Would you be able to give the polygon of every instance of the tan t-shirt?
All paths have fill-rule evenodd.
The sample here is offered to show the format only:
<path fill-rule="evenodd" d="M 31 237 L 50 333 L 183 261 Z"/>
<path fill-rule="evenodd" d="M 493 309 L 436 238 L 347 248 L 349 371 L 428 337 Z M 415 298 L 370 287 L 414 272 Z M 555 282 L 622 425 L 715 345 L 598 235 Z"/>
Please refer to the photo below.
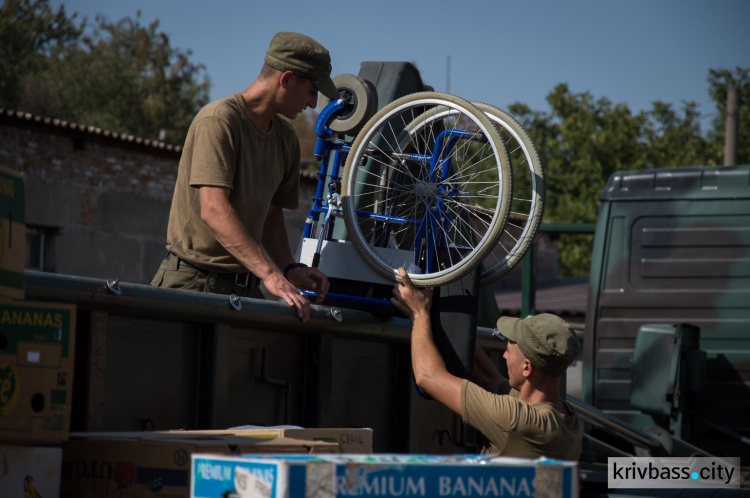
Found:
<path fill-rule="evenodd" d="M 269 132 L 263 132 L 257 129 L 250 118 L 241 95 L 237 94 L 212 102 L 203 108 L 194 119 L 189 130 L 181 158 L 171 208 L 167 233 L 167 249 L 180 258 L 209 271 L 226 272 L 242 272 L 247 271 L 217 240 L 210 228 L 201 220 L 198 187 L 204 185 L 231 188 L 229 200 L 254 241 L 261 244 L 264 223 L 271 204 L 284 208 L 293 209 L 298 207 L 300 149 L 298 137 L 291 124 L 278 116 L 274 117 Z"/>
<path fill-rule="evenodd" d="M 567 404 L 572 415 L 562 414 L 550 405 L 542 403 L 529 404 L 518 399 L 518 391 L 509 387 L 506 382 L 500 390 L 509 394 L 494 394 L 465 379 L 462 385 L 461 399 L 462 417 L 464 422 L 480 431 L 489 441 L 489 447 L 482 451 L 507 456 L 530 458 L 546 457 L 567 460 L 578 460 L 581 454 L 582 434 L 582 425 L 579 418 Z"/>

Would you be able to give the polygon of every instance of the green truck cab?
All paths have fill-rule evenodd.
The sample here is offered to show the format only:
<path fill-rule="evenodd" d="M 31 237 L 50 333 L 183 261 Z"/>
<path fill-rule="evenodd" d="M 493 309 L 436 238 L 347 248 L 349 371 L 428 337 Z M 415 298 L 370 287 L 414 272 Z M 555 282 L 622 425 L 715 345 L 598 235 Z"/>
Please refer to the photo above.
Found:
<path fill-rule="evenodd" d="M 619 172 L 611 176 L 601 198 L 595 235 L 583 351 L 582 399 L 588 404 L 640 430 L 657 428 L 712 454 L 741 457 L 743 466 L 750 464 L 750 165 L 726 167 L 697 167 Z"/>

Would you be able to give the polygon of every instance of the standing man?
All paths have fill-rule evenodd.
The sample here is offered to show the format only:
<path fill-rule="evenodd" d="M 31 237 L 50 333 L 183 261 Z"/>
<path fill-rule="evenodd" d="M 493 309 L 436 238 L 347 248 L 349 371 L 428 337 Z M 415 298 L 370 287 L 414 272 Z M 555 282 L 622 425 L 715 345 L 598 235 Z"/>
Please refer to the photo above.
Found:
<path fill-rule="evenodd" d="M 480 431 L 490 442 L 482 451 L 501 455 L 530 458 L 545 457 L 577 461 L 581 453 L 582 423 L 570 406 L 559 397 L 560 379 L 579 353 L 579 343 L 574 331 L 566 322 L 554 315 L 542 314 L 521 319 L 502 317 L 497 321 L 497 333 L 508 342 L 504 356 L 508 369 L 508 379 L 504 379 L 481 349 L 477 348 L 473 375 L 477 383 L 456 377 L 448 372 L 432 337 L 429 309 L 431 305 L 432 289 L 420 290 L 414 287 L 405 271 L 400 267 L 399 272 L 404 283 L 394 285 L 392 303 L 412 321 L 411 349 L 413 370 L 416 384 L 428 394 L 461 416 L 464 422 Z"/>
<path fill-rule="evenodd" d="M 264 66 L 255 81 L 244 91 L 208 104 L 194 117 L 183 148 L 170 213 L 167 234 L 167 254 L 151 283 L 155 286 L 264 298 L 259 286 L 261 280 L 269 293 L 283 299 L 304 322 L 309 318 L 309 303 L 300 292 L 300 288 L 316 292 L 318 303 L 324 299 L 329 287 L 328 278 L 319 270 L 294 261 L 284 223 L 283 208 L 293 209 L 298 207 L 300 149 L 298 138 L 292 126 L 279 115 L 292 119 L 308 107 L 316 108 L 318 91 L 332 99 L 338 98 L 338 92 L 330 77 L 331 65 L 329 52 L 313 39 L 298 33 L 282 32 L 274 36 L 266 53 Z"/>

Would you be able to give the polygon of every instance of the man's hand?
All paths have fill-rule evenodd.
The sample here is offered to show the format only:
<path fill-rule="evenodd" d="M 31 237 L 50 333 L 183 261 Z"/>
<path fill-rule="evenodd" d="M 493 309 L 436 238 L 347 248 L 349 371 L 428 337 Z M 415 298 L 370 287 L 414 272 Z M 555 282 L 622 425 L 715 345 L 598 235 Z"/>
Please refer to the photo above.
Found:
<path fill-rule="evenodd" d="M 329 282 L 327 276 L 317 268 L 309 267 L 300 267 L 288 271 L 287 276 L 289 281 L 300 289 L 311 291 L 316 293 L 316 303 L 322 302 L 325 298 L 329 289 Z"/>
<path fill-rule="evenodd" d="M 310 312 L 310 303 L 290 281 L 283 277 L 283 275 L 276 270 L 267 277 L 263 279 L 263 283 L 267 290 L 273 295 L 282 299 L 291 307 L 295 308 L 298 317 L 305 323 L 309 318 Z"/>
<path fill-rule="evenodd" d="M 415 317 L 423 313 L 429 314 L 432 301 L 433 289 L 429 288 L 422 290 L 416 288 L 413 284 L 404 268 L 398 268 L 403 283 L 395 283 L 393 290 L 394 297 L 390 299 L 393 305 L 413 322 Z"/>

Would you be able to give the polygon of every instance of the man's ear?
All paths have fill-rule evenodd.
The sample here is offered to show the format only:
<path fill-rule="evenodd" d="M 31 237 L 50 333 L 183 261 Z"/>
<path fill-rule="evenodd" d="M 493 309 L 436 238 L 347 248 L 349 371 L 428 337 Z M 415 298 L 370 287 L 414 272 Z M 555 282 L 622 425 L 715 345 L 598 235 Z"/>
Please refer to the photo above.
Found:
<path fill-rule="evenodd" d="M 279 78 L 279 82 L 281 87 L 286 89 L 294 75 L 294 73 L 290 71 L 287 71 L 280 74 Z"/>
<path fill-rule="evenodd" d="M 524 357 L 523 362 L 523 368 L 522 372 L 523 376 L 528 378 L 529 377 L 533 374 L 535 370 L 533 366 L 530 361 Z"/>

